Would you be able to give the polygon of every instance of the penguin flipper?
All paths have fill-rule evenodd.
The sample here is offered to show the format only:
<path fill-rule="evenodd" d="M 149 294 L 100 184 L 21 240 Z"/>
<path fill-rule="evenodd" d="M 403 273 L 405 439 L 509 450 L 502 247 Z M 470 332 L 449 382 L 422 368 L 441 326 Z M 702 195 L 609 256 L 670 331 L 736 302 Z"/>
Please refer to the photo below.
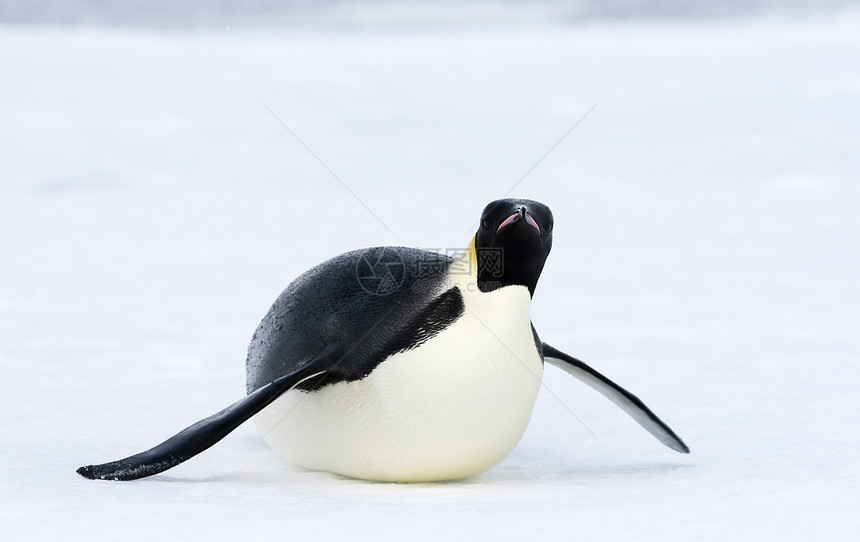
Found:
<path fill-rule="evenodd" d="M 687 445 L 637 397 L 613 382 L 583 362 L 558 350 L 544 342 L 543 347 L 544 360 L 572 375 L 599 392 L 616 404 L 645 429 L 665 445 L 674 450 L 681 453 L 690 453 Z"/>
<path fill-rule="evenodd" d="M 318 356 L 295 371 L 281 377 L 258 389 L 224 409 L 186 428 L 162 443 L 150 449 L 123 459 L 102 464 L 79 467 L 76 472 L 87 479 L 119 480 L 123 481 L 139 479 L 165 471 L 185 461 L 209 448 L 283 394 L 304 380 L 324 373 L 336 365 L 333 355 L 326 354 Z"/>

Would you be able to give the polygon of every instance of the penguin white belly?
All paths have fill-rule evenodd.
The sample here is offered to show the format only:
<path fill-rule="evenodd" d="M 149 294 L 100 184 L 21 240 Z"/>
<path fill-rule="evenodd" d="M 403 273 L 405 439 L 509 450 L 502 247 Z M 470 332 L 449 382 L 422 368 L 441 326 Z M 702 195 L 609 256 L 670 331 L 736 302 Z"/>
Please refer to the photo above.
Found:
<path fill-rule="evenodd" d="M 269 445 L 293 463 L 309 469 L 329 471 L 357 478 L 384 481 L 427 481 L 457 479 L 484 472 L 504 459 L 520 440 L 528 424 L 541 383 L 543 368 L 533 337 L 529 316 L 530 294 L 525 287 L 511 286 L 487 293 L 462 290 L 466 312 L 459 319 L 417 348 L 390 356 L 362 380 L 333 384 L 311 393 L 292 389 L 254 417 L 257 425 Z"/>

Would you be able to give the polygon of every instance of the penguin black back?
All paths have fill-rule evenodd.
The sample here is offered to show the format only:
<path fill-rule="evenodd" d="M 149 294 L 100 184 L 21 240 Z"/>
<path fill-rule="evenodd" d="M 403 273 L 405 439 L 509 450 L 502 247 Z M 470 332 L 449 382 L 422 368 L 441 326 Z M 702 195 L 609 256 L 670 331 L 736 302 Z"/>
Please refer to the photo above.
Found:
<path fill-rule="evenodd" d="M 390 355 L 416 347 L 434 335 L 463 313 L 463 300 L 458 289 L 445 289 L 444 277 L 453 258 L 435 252 L 403 247 L 376 247 L 345 253 L 310 269 L 295 280 L 282 292 L 257 328 L 249 346 L 247 360 L 247 385 L 249 393 L 284 375 L 296 370 L 331 345 L 339 345 L 333 354 L 340 360 L 337 367 L 320 376 L 301 383 L 297 389 L 311 390 L 327 384 L 364 378 L 382 361 Z"/>

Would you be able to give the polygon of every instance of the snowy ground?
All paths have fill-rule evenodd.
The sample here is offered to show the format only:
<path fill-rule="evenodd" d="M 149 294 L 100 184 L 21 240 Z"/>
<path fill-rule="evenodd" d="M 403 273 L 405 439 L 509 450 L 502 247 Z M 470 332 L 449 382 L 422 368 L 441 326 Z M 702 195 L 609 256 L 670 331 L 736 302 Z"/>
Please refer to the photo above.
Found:
<path fill-rule="evenodd" d="M 860 152 L 860 13 L 805 21 L 770 18 L 720 23 L 598 22 L 571 26 L 544 24 L 436 27 L 425 29 L 158 32 L 0 26 L 0 383 L 2 423 L 0 517 L 4 540 L 306 539 L 667 540 L 857 540 L 860 496 L 860 332 Z M 233 401 L 244 393 L 244 352 L 251 333 L 280 290 L 302 270 L 344 250 L 383 243 L 452 249 L 466 245 L 483 204 L 506 193 L 595 104 L 594 110 L 512 192 L 549 203 L 556 215 L 555 245 L 533 305 L 533 320 L 545 340 L 584 359 L 640 396 L 688 442 L 693 453 L 683 457 L 661 446 L 607 401 L 559 371 L 548 369 L 542 394 L 525 438 L 506 462 L 482 476 L 456 483 L 409 485 L 367 483 L 291 468 L 270 451 L 249 424 L 200 457 L 162 475 L 132 483 L 91 482 L 74 474 L 77 466 L 133 454 Z M 271 109 L 356 194 L 356 199 L 266 110 Z"/>

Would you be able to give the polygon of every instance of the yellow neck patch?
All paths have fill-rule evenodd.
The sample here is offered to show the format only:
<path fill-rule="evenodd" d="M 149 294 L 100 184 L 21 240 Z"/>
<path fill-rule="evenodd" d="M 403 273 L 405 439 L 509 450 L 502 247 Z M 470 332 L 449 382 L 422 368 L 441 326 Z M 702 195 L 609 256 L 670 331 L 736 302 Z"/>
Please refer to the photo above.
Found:
<path fill-rule="evenodd" d="M 478 263 L 476 251 L 476 238 L 474 235 L 468 247 L 471 267 L 473 271 L 473 275 L 477 278 L 478 268 Z"/>

